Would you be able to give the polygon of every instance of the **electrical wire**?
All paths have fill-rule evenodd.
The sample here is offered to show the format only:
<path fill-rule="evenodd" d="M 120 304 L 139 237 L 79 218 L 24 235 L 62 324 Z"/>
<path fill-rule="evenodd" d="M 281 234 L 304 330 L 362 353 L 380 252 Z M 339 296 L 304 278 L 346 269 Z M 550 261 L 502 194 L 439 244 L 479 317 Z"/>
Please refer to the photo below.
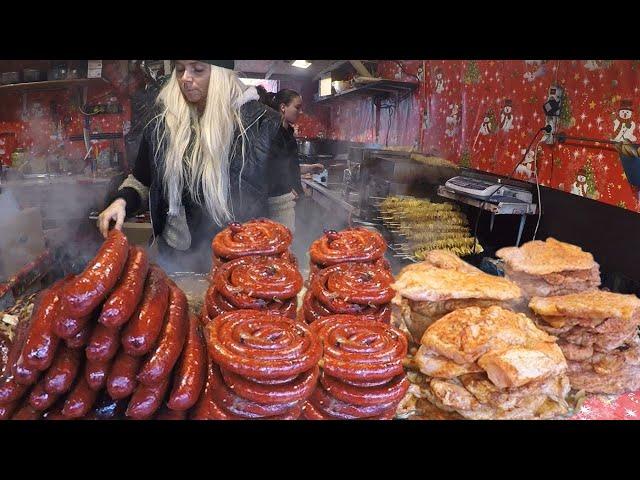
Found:
<path fill-rule="evenodd" d="M 115 96 L 115 92 L 111 89 L 108 91 L 100 95 L 96 96 L 91 99 L 91 102 L 96 102 L 101 99 L 110 96 Z M 99 112 L 93 113 L 89 113 L 84 111 L 80 105 L 81 102 L 77 102 L 79 103 L 77 106 L 78 110 L 83 114 L 89 116 L 95 115 L 99 114 Z"/>
<path fill-rule="evenodd" d="M 389 108 L 388 121 L 387 130 L 385 142 L 385 146 L 388 146 L 389 133 L 390 133 L 392 119 L 395 113 L 396 109 L 394 106 L 391 106 L 390 110 Z"/>
<path fill-rule="evenodd" d="M 536 183 L 538 198 L 538 220 L 534 234 L 534 240 L 535 238 L 541 218 L 541 203 L 539 183 L 538 179 L 537 156 L 538 147 L 543 140 L 541 138 L 536 146 L 534 158 L 534 164 Z M 484 200 L 480 207 L 478 217 L 477 215 L 474 231 L 474 243 L 473 252 L 475 255 L 475 250 L 477 239 L 477 232 L 480 215 L 486 204 L 497 192 L 500 188 L 499 184 L 496 189 L 492 192 L 490 196 Z M 537 131 L 527 148 L 522 158 L 515 166 L 509 177 L 512 177 L 518 167 L 526 157 L 536 139 L 540 133 L 546 129 L 543 127 Z"/>
<path fill-rule="evenodd" d="M 397 97 L 389 100 L 384 104 L 380 101 L 374 102 L 376 107 L 381 110 L 389 110 L 389 114 L 387 130 L 385 141 L 385 146 L 388 146 L 388 141 L 391 125 L 392 119 L 394 116 L 401 103 L 412 95 L 413 92 L 409 91 L 408 93 L 401 97 Z"/>
<path fill-rule="evenodd" d="M 481 215 L 484 209 L 486 202 L 487 201 L 483 201 L 483 202 L 478 210 L 478 215 L 477 213 L 476 220 L 474 230 L 474 242 L 472 252 L 475 256 L 476 250 L 476 246 L 478 242 L 477 236 L 478 226 L 480 218 Z"/>
<path fill-rule="evenodd" d="M 410 76 L 417 79 L 419 82 L 420 80 L 420 79 L 416 74 L 412 74 L 406 71 L 404 67 L 400 61 L 395 61 L 395 62 L 399 67 L 404 74 L 408 76 Z"/>
<path fill-rule="evenodd" d="M 534 157 L 534 165 L 535 171 L 537 192 L 538 198 L 538 218 L 534 232 L 532 240 L 535 240 L 537 235 L 538 230 L 541 219 L 542 211 L 542 203 L 539 183 L 538 178 L 538 163 L 537 165 L 538 148 L 540 144 L 543 140 L 541 139 L 536 146 Z M 553 179 L 555 160 L 555 154 L 554 149 L 551 149 L 551 173 L 550 178 Z M 556 66 L 554 84 L 558 86 L 558 80 L 560 60 L 556 60 Z"/>
<path fill-rule="evenodd" d="M 533 240 L 535 240 L 541 219 L 542 209 L 542 205 L 538 172 L 538 166 L 537 162 L 538 150 L 539 145 L 543 142 L 543 138 L 538 141 L 534 153 L 534 171 L 536 183 L 538 208 L 538 218 L 534 232 Z M 522 159 L 517 163 L 512 171 L 509 176 L 511 178 L 517 169 L 517 168 L 523 161 L 525 159 L 531 148 L 531 147 L 541 132 L 545 131 L 546 126 L 538 130 L 532 139 L 530 143 L 525 151 Z"/>
<path fill-rule="evenodd" d="M 511 172 L 511 173 L 507 176 L 512 177 L 516 171 L 518 166 L 526 159 L 526 155 L 527 155 L 531 148 L 531 147 L 541 132 L 545 131 L 546 126 L 538 130 L 532 139 L 530 143 L 525 151 L 521 160 L 516 164 Z"/>
<path fill-rule="evenodd" d="M 79 106 L 78 105 L 78 109 L 83 115 L 90 116 L 91 116 L 99 114 L 99 112 L 91 113 L 86 112 Z"/>
<path fill-rule="evenodd" d="M 541 219 L 542 211 L 542 204 L 540 186 L 538 172 L 537 155 L 538 157 L 538 148 L 543 139 L 542 139 L 537 143 L 534 155 L 534 169 L 536 182 L 538 209 L 538 218 L 534 232 L 532 240 L 535 240 L 537 234 Z"/>

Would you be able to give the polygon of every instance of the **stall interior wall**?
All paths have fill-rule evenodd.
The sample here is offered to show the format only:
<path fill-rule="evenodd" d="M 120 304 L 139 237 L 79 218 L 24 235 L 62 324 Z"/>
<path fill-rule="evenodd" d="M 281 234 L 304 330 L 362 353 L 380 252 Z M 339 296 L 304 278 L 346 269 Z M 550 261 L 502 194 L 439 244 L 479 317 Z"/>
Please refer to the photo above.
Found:
<path fill-rule="evenodd" d="M 550 86 L 559 85 L 564 89 L 565 99 L 560 118 L 560 130 L 574 136 L 635 141 L 640 134 L 637 127 L 640 104 L 640 61 L 552 60 L 479 60 L 382 61 L 378 65 L 378 75 L 387 78 L 420 83 L 413 95 L 397 104 L 383 102 L 378 121 L 370 97 L 332 103 L 329 109 L 329 122 L 320 128 L 330 139 L 377 143 L 388 146 L 401 146 L 442 156 L 460 165 L 498 174 L 509 175 L 538 130 L 545 125 L 543 107 Z M 559 145 L 534 144 L 530 155 L 513 176 L 520 179 L 533 181 L 533 153 L 537 152 L 539 178 L 542 185 L 639 212 L 638 190 L 628 182 L 617 153 L 613 148 L 578 142 Z"/>
<path fill-rule="evenodd" d="M 565 100 L 560 119 L 561 129 L 570 135 L 609 139 L 622 138 L 633 142 L 640 133 L 636 127 L 640 100 L 640 61 L 626 60 L 602 61 L 530 60 L 383 61 L 379 63 L 378 74 L 386 78 L 418 82 L 418 87 L 412 96 L 395 105 L 391 102 L 383 104 L 378 120 L 371 99 L 346 100 L 327 107 L 313 104 L 314 84 L 296 79 L 281 79 L 281 87 L 299 90 L 305 99 L 305 112 L 296 127 L 296 136 L 325 138 L 405 147 L 439 155 L 461 165 L 505 175 L 509 174 L 538 129 L 545 125 L 542 109 L 550 85 L 557 84 L 564 88 Z M 83 141 L 68 141 L 68 137 L 82 135 L 83 116 L 79 109 L 79 101 L 70 89 L 47 92 L 29 92 L 24 105 L 22 93 L 0 93 L 0 153 L 0 161 L 17 146 L 25 147 L 31 155 L 43 156 L 57 154 L 82 159 L 87 152 Z M 566 143 L 562 145 L 538 144 L 538 160 L 540 184 L 639 212 L 638 192 L 627 180 L 617 153 L 611 148 L 588 144 Z M 103 77 L 109 81 L 103 86 L 89 88 L 87 104 L 118 102 L 123 108 L 121 114 L 101 114 L 90 117 L 90 132 L 95 133 L 128 133 L 131 126 L 131 98 L 145 86 L 136 73 L 129 71 L 128 61 L 103 61 Z M 106 149 L 125 151 L 122 139 L 112 140 L 92 140 L 94 156 Z M 38 67 L 37 62 L 20 61 L 17 66 L 1 60 L 0 71 Z M 514 176 L 526 180 L 534 180 L 530 161 L 518 169 Z"/>
<path fill-rule="evenodd" d="M 5 140 L 0 147 L 0 161 L 8 162 L 12 151 L 18 147 L 23 147 L 29 156 L 36 157 L 60 156 L 81 161 L 88 153 L 83 140 L 70 141 L 69 136 L 82 136 L 84 117 L 81 112 L 82 99 L 78 89 L 61 89 L 49 91 L 29 91 L 24 98 L 22 93 L 15 90 L 7 91 L 0 91 L 0 141 Z M 122 106 L 122 113 L 89 115 L 89 132 L 94 133 L 120 133 L 126 136 L 131 126 L 131 94 L 143 87 L 139 76 L 129 70 L 127 61 L 105 60 L 103 64 L 103 77 L 108 81 L 101 85 L 88 87 L 87 104 L 100 104 L 117 103 Z M 124 156 L 125 148 L 122 138 L 103 140 L 91 140 L 91 157 L 98 157 L 103 150 L 117 151 Z M 12 71 L 27 68 L 39 68 L 46 71 L 51 61 L 22 61 L 0 61 L 0 71 Z"/>
<path fill-rule="evenodd" d="M 316 83 L 290 77 L 285 79 L 280 79 L 280 89 L 291 89 L 301 94 L 303 99 L 303 111 L 294 127 L 294 133 L 297 138 L 327 138 L 329 130 L 329 117 L 330 111 L 322 107 L 315 104 L 312 99 L 316 90 Z"/>
<path fill-rule="evenodd" d="M 22 93 L 13 90 L 4 92 L 0 89 L 0 162 L 9 163 L 11 154 L 18 147 L 24 148 L 29 156 L 44 157 L 54 155 L 81 160 L 87 152 L 83 141 L 68 141 L 69 137 L 82 135 L 84 117 L 79 108 L 81 102 L 76 91 L 69 89 L 44 92 L 29 91 L 24 102 Z M 103 60 L 103 77 L 108 81 L 102 86 L 89 86 L 87 104 L 106 103 L 119 103 L 122 107 L 122 114 L 101 114 L 90 116 L 90 133 L 121 133 L 126 137 L 132 129 L 132 99 L 140 97 L 148 79 L 138 70 L 132 69 L 126 60 Z M 326 137 L 328 130 L 328 112 L 324 109 L 316 108 L 311 101 L 307 101 L 304 112 L 295 128 L 297 137 Z M 0 61 L 0 72 L 17 71 L 27 68 L 46 70 L 51 66 L 51 61 L 16 60 L 12 61 Z M 135 149 L 131 150 L 125 147 L 122 139 L 110 140 L 91 140 L 92 149 L 91 156 L 97 156 L 104 150 L 117 150 L 121 153 L 135 155 Z M 293 89 L 301 93 L 306 100 L 312 98 L 314 87 L 311 83 L 295 78 L 281 78 L 281 88 Z M 133 166 L 136 158 L 128 158 L 128 165 Z"/>

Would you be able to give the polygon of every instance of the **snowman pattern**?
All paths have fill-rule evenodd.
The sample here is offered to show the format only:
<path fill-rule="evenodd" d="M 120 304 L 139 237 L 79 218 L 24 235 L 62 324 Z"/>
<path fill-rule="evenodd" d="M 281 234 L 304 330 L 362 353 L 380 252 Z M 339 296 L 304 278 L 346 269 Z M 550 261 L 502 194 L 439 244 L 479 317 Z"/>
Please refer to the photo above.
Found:
<path fill-rule="evenodd" d="M 438 69 L 436 69 L 435 83 L 435 91 L 438 95 L 444 91 L 444 80 L 442 70 Z"/>
<path fill-rule="evenodd" d="M 587 60 L 584 64 L 584 66 L 587 70 L 592 71 L 598 70 L 606 68 L 610 65 L 611 61 L 597 60 Z"/>
<path fill-rule="evenodd" d="M 446 118 L 446 124 L 447 128 L 445 129 L 445 133 L 448 137 L 452 137 L 455 133 L 457 128 L 459 117 L 458 119 L 459 111 L 459 104 L 455 103 L 448 106 L 451 111 L 450 114 Z"/>
<path fill-rule="evenodd" d="M 485 115 L 479 131 L 480 134 L 484 136 L 488 135 L 492 133 L 491 114 L 489 110 Z"/>
<path fill-rule="evenodd" d="M 526 155 L 524 159 L 521 164 L 516 167 L 516 172 L 524 176 L 528 179 L 532 178 L 534 172 L 535 152 L 531 149 Z M 526 150 L 524 148 L 521 153 L 524 154 Z"/>
<path fill-rule="evenodd" d="M 504 132 L 508 132 L 515 127 L 513 127 L 513 121 L 512 104 L 511 100 L 506 99 L 503 107 L 501 112 L 500 121 L 501 128 Z"/>
<path fill-rule="evenodd" d="M 544 65 L 544 61 L 540 60 L 526 60 L 525 63 L 527 65 L 528 71 L 524 73 L 524 79 L 530 82 L 534 81 L 537 78 L 543 75 L 545 71 Z M 536 70 L 531 69 L 532 67 Z"/>
<path fill-rule="evenodd" d="M 584 197 L 588 197 L 586 178 L 586 173 L 584 169 L 582 169 L 577 173 L 576 180 L 572 185 L 571 189 L 571 193 Z"/>
<path fill-rule="evenodd" d="M 612 140 L 618 142 L 635 142 L 636 140 L 634 133 L 636 126 L 635 122 L 631 120 L 632 114 L 631 101 L 627 100 L 623 100 L 618 113 L 618 117 L 614 119 L 614 132 Z"/>
<path fill-rule="evenodd" d="M 584 65 L 585 68 L 591 71 L 596 70 L 599 68 L 597 60 L 587 60 Z"/>

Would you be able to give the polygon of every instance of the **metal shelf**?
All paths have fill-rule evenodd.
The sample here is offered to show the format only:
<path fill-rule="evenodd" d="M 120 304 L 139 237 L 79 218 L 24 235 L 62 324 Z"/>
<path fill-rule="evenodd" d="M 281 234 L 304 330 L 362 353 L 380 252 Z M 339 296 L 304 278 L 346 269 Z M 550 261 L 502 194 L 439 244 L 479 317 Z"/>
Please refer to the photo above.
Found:
<path fill-rule="evenodd" d="M 78 79 L 57 80 L 34 82 L 26 82 L 13 84 L 3 85 L 0 86 L 0 93 L 6 93 L 32 91 L 42 90 L 40 91 L 64 89 L 74 86 L 104 85 L 108 83 L 104 78 L 80 78 Z"/>
<path fill-rule="evenodd" d="M 386 95 L 398 93 L 407 93 L 416 90 L 418 86 L 418 83 L 387 80 L 380 80 L 380 81 L 368 83 L 342 91 L 333 95 L 320 97 L 315 100 L 315 103 L 325 103 L 335 99 L 342 99 L 346 97 L 359 95 L 366 96 L 371 96 Z"/>

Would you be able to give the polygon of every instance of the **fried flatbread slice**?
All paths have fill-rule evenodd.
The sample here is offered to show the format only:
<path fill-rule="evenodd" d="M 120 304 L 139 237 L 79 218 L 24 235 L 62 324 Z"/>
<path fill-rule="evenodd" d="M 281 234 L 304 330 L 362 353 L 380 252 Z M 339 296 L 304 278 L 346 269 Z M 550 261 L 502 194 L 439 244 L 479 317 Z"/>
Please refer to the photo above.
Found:
<path fill-rule="evenodd" d="M 468 272 L 434 267 L 431 263 L 421 263 L 413 264 L 411 269 L 406 269 L 398 275 L 395 282 L 392 286 L 401 296 L 416 301 L 430 301 L 434 302 L 452 299 L 471 299 L 518 300 L 522 295 L 520 288 L 514 283 L 504 278 L 479 272 Z"/>
<path fill-rule="evenodd" d="M 489 352 L 478 359 L 478 365 L 486 371 L 489 379 L 499 388 L 514 388 L 523 386 L 533 381 L 560 375 L 567 370 L 567 364 L 562 351 L 556 343 L 546 342 L 537 342 L 522 346 L 510 346 L 503 349 Z"/>
<path fill-rule="evenodd" d="M 640 299 L 634 295 L 621 294 L 599 290 L 594 290 L 569 295 L 545 297 L 533 297 L 529 303 L 529 307 L 537 314 L 546 317 L 569 317 L 590 319 L 603 321 L 610 318 L 616 318 L 626 320 L 637 325 L 640 321 Z"/>
<path fill-rule="evenodd" d="M 590 270 L 595 264 L 593 256 L 589 253 L 584 251 L 578 246 L 559 241 L 549 236 L 545 241 L 536 240 L 528 242 L 519 247 L 507 247 L 497 250 L 496 256 L 504 260 L 506 264 L 515 270 L 532 275 L 542 275 L 561 272 L 569 270 Z"/>
<path fill-rule="evenodd" d="M 422 344 L 416 354 L 414 360 L 418 367 L 422 373 L 431 377 L 444 378 L 449 379 L 458 377 L 462 375 L 478 372 L 484 372 L 476 363 L 463 364 L 459 364 L 430 350 Z"/>
<path fill-rule="evenodd" d="M 513 346 L 521 346 L 537 342 L 554 342 L 556 338 L 537 328 L 533 321 L 523 314 L 493 306 L 485 309 L 474 307 L 457 310 L 446 315 L 430 326 L 425 332 L 422 338 L 421 343 L 431 350 L 460 364 L 467 364 L 475 362 L 478 358 L 492 350 Z"/>

